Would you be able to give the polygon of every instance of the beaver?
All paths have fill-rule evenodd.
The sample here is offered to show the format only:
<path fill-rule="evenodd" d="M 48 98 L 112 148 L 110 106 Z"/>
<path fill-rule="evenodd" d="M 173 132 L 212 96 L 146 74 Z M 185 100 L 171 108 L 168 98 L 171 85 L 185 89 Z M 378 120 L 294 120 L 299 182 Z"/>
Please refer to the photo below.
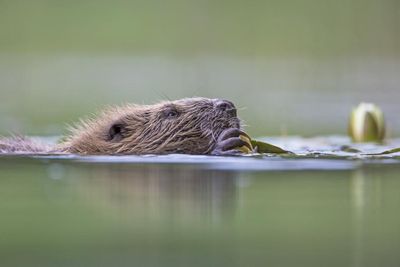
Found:
<path fill-rule="evenodd" d="M 239 136 L 248 136 L 241 128 L 241 122 L 237 115 L 237 109 L 231 101 L 220 99 L 198 98 L 188 98 L 172 101 L 165 101 L 150 105 L 142 105 L 128 104 L 123 106 L 107 108 L 98 115 L 94 117 L 82 120 L 70 129 L 70 133 L 58 144 L 52 147 L 24 137 L 14 137 L 0 139 L 0 152 L 5 153 L 64 153 L 86 155 L 119 155 L 142 154 L 169 154 L 173 153 L 226 155 L 243 153 L 239 148 L 244 146 L 251 149 L 251 145 L 247 142 L 242 140 Z"/>

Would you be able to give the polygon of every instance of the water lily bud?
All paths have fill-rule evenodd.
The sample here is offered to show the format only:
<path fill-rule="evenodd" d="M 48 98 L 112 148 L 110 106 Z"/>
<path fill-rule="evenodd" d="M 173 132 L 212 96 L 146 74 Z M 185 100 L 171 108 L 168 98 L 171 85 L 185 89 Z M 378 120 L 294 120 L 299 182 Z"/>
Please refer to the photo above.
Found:
<path fill-rule="evenodd" d="M 239 138 L 244 141 L 249 145 L 251 149 L 250 149 L 246 146 L 242 146 L 237 149 L 241 151 L 242 151 L 242 152 L 247 154 L 252 153 L 253 148 L 251 142 L 251 141 L 248 137 L 244 135 L 240 135 Z"/>
<path fill-rule="evenodd" d="M 384 116 L 380 108 L 374 104 L 370 103 L 361 103 L 355 108 L 354 108 L 351 114 L 349 125 L 349 134 L 354 142 L 382 142 L 384 138 L 385 134 L 385 125 Z"/>

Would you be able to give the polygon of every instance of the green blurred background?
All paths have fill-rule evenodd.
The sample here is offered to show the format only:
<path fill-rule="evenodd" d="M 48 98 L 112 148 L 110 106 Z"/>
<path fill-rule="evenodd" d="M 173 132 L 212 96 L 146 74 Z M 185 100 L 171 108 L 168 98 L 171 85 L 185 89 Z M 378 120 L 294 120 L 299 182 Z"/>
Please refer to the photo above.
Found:
<path fill-rule="evenodd" d="M 151 103 L 161 99 L 172 99 L 194 96 L 217 97 L 231 99 L 236 103 L 251 135 L 299 134 L 308 136 L 321 134 L 346 133 L 347 117 L 352 107 L 361 101 L 373 101 L 382 107 L 387 116 L 390 137 L 400 134 L 399 112 L 400 56 L 400 2 L 396 0 L 331 0 L 199 1 L 187 0 L 159 1 L 29 0 L 0 0 L 0 134 L 18 132 L 36 135 L 56 135 L 64 133 L 64 126 L 109 104 L 118 104 L 126 102 Z"/>

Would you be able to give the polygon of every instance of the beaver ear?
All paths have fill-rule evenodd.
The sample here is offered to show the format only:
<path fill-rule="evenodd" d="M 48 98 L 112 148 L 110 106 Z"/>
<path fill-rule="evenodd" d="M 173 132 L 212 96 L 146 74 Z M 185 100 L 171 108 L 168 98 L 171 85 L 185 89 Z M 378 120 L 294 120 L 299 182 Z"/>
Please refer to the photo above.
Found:
<path fill-rule="evenodd" d="M 125 132 L 125 126 L 123 123 L 119 122 L 115 123 L 110 127 L 110 128 L 108 132 L 108 136 L 110 141 L 120 141 L 123 137 L 123 132 Z"/>

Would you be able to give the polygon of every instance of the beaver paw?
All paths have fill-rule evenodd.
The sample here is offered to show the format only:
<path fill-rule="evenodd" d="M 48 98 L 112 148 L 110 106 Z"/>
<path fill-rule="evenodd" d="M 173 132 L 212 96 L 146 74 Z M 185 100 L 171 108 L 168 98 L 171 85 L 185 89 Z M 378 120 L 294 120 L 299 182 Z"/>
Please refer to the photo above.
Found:
<path fill-rule="evenodd" d="M 250 141 L 250 137 L 244 132 L 239 129 L 235 128 L 228 128 L 222 132 L 218 138 L 216 146 L 212 152 L 210 153 L 213 155 L 237 155 L 246 154 L 239 148 L 244 146 L 247 147 L 251 151 L 253 150 L 250 144 L 240 138 L 241 135 L 247 137 Z"/>

